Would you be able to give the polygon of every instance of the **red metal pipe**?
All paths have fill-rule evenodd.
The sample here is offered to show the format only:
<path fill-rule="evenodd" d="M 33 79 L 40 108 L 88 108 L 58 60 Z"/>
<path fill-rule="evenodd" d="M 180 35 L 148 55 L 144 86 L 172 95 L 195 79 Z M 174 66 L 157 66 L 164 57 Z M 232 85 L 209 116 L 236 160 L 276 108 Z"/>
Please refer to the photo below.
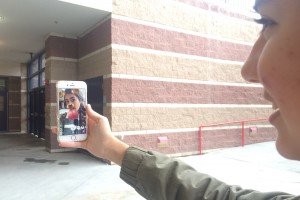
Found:
<path fill-rule="evenodd" d="M 202 128 L 200 125 L 199 130 L 199 150 L 201 156 L 202 153 Z"/>
<path fill-rule="evenodd" d="M 242 122 L 242 147 L 244 147 L 245 139 L 245 135 L 244 126 L 245 122 L 243 120 Z"/>
<path fill-rule="evenodd" d="M 264 120 L 268 120 L 268 118 L 260 118 L 256 119 L 245 120 L 237 121 L 228 122 L 213 124 L 205 125 L 201 125 L 201 127 L 208 127 L 217 126 L 231 124 L 241 123 L 242 121 L 247 122 L 260 121 Z"/>

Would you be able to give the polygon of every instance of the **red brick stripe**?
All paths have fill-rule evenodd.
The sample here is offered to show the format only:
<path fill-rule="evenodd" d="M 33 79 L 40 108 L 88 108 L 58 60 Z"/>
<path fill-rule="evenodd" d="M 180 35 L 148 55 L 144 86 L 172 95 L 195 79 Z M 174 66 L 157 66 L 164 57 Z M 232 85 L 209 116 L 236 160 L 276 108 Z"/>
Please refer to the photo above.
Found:
<path fill-rule="evenodd" d="M 52 56 L 57 57 L 64 57 L 77 59 L 78 58 L 77 51 L 78 47 L 77 40 L 75 39 L 60 37 L 55 36 L 51 36 L 49 37 L 48 37 L 45 43 L 46 54 L 45 57 L 47 58 Z"/>
<path fill-rule="evenodd" d="M 79 39 L 79 58 L 83 57 L 88 54 L 98 50 L 106 46 L 111 44 L 111 19 L 109 19 L 93 30 L 87 34 L 83 37 Z"/>
<path fill-rule="evenodd" d="M 245 61 L 251 49 L 251 46 L 224 41 L 213 39 L 206 38 L 199 36 L 184 33 L 162 29 L 134 23 L 117 19 L 112 19 L 112 43 L 117 44 L 143 48 L 150 49 L 165 51 L 198 56 L 207 57 L 225 60 L 240 61 Z"/>
<path fill-rule="evenodd" d="M 232 86 L 210 85 L 187 83 L 166 82 L 160 81 L 134 80 L 126 79 L 110 78 L 105 80 L 105 85 L 111 85 L 113 89 L 111 94 L 105 92 L 108 98 L 108 102 L 117 103 L 165 103 L 188 104 L 268 104 L 267 101 L 262 98 L 262 88 L 256 88 Z M 110 91 L 110 88 L 105 88 L 105 91 Z"/>

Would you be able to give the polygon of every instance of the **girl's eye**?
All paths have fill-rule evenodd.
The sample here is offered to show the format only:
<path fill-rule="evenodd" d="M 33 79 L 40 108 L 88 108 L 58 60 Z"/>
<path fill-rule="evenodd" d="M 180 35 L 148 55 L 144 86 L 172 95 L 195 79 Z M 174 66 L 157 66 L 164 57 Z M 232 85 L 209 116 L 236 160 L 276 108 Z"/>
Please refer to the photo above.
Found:
<path fill-rule="evenodd" d="M 261 29 L 261 33 L 265 31 L 266 29 L 267 28 L 271 26 L 276 25 L 276 21 L 275 23 L 273 20 L 265 18 L 260 18 L 262 19 L 255 19 L 254 21 L 259 24 L 262 24 L 263 26 L 262 31 Z"/>
<path fill-rule="evenodd" d="M 70 99 L 73 104 L 76 100 L 75 98 L 74 98 L 72 98 Z"/>

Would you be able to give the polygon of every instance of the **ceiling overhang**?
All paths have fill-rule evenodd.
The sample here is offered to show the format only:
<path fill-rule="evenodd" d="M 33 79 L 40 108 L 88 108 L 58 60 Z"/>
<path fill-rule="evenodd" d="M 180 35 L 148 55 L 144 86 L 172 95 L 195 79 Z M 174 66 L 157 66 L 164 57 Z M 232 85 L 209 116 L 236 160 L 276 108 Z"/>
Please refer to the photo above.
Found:
<path fill-rule="evenodd" d="M 10 0 L 8 1 L 0 1 L 0 62 L 12 62 L 25 63 L 30 62 L 31 54 L 35 55 L 43 50 L 45 45 L 45 40 L 49 35 L 54 33 L 60 35 L 77 38 L 111 14 L 111 0 L 45 0 Z M 98 4 L 91 4 L 95 2 Z"/>

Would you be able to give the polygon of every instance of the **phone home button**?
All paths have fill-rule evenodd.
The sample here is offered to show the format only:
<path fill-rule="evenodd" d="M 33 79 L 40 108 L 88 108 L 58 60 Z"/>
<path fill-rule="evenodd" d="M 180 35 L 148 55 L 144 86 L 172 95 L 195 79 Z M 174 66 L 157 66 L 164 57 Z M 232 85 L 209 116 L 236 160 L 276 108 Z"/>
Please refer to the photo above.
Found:
<path fill-rule="evenodd" d="M 72 141 L 75 141 L 76 140 L 76 136 L 74 135 L 72 135 L 71 138 Z"/>

